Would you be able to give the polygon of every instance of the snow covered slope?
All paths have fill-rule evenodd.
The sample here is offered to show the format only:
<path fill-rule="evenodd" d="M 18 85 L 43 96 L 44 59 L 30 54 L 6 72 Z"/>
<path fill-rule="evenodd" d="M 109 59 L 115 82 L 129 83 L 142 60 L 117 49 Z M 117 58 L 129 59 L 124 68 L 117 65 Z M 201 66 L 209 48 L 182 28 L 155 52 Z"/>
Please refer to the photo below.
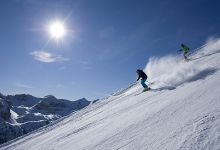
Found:
<path fill-rule="evenodd" d="M 37 131 L 12 142 L 3 145 L 0 149 L 21 150 L 98 150 L 153 150 L 157 149 L 164 150 L 175 150 L 177 149 L 184 150 L 188 149 L 193 150 L 201 149 L 214 150 L 220 150 L 220 56 L 220 40 L 210 41 L 203 47 L 190 56 L 191 61 L 187 62 L 182 61 L 180 57 L 174 56 L 168 56 L 160 58 L 151 58 L 145 69 L 149 75 L 149 81 L 154 82 L 151 86 L 153 90 L 141 94 L 141 88 L 139 84 L 135 84 L 124 90 L 122 90 L 62 120 L 57 123 Z"/>

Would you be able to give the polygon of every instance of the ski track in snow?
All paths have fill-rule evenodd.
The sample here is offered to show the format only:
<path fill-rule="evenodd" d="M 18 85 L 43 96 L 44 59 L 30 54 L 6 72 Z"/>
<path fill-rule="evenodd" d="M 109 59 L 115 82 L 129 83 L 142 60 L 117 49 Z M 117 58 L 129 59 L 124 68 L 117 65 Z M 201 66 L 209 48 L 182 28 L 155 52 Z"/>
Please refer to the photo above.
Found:
<path fill-rule="evenodd" d="M 173 66 L 173 70 L 169 70 L 171 65 L 162 64 L 166 62 L 173 62 L 177 61 L 178 57 L 168 57 L 160 58 L 150 62 L 146 67 L 146 70 L 153 69 L 153 73 L 155 64 L 158 65 L 156 74 L 155 83 L 151 85 L 153 90 L 142 93 L 142 90 L 139 84 L 134 84 L 123 90 L 123 89 L 98 102 L 68 116 L 58 120 L 54 123 L 42 128 L 27 135 L 2 145 L 1 150 L 50 150 L 54 149 L 63 150 L 155 150 L 211 150 L 220 150 L 220 81 L 220 39 L 214 41 L 212 40 L 191 55 L 191 62 L 185 62 L 187 65 L 177 63 L 179 66 Z M 182 76 L 175 80 L 175 75 Z"/>

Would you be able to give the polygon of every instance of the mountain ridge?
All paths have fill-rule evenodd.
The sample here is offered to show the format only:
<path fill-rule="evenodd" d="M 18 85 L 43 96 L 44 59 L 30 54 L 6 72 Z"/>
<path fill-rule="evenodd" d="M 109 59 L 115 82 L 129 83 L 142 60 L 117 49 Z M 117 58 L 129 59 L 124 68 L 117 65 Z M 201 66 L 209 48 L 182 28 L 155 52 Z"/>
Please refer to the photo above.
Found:
<path fill-rule="evenodd" d="M 67 100 L 63 99 L 58 99 L 51 95 L 46 96 L 42 98 L 37 97 L 27 94 L 23 94 L 9 95 L 5 96 L 0 93 L 0 122 L 1 126 L 0 131 L 0 144 L 8 141 L 28 133 L 33 131 L 39 128 L 49 124 L 54 121 L 65 116 L 66 116 L 87 106 L 92 102 L 84 98 L 74 101 Z"/>

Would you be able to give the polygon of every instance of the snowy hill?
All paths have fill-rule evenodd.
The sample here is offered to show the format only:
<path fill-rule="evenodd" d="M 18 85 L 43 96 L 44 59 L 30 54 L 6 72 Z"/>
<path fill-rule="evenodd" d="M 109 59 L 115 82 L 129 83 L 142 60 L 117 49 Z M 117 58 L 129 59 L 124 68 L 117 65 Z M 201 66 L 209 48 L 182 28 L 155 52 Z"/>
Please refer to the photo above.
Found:
<path fill-rule="evenodd" d="M 86 100 L 85 98 L 75 101 L 71 101 L 62 99 L 58 99 L 53 96 L 49 95 L 43 98 L 38 98 L 31 95 L 22 94 L 16 95 L 11 95 L 5 96 L 0 93 L 0 144 L 8 141 L 28 133 L 39 128 L 48 124 L 51 122 L 69 114 L 73 112 L 81 109 L 89 105 L 91 102 Z"/>
<path fill-rule="evenodd" d="M 152 82 L 151 86 L 152 90 L 147 92 L 143 93 L 139 84 L 135 84 L 108 97 L 90 106 L 75 113 L 53 125 L 42 128 L 33 133 L 3 145 L 0 149 L 21 150 L 50 150 L 54 149 L 59 150 L 137 150 L 153 150 L 157 149 L 164 150 L 166 149 L 171 150 L 195 150 L 199 149 L 216 150 L 220 150 L 220 55 L 220 40 L 210 41 L 190 56 L 191 61 L 187 62 L 183 61 L 179 56 L 167 56 L 160 58 L 154 58 L 150 59 L 145 69 L 149 76 L 149 82 Z"/>

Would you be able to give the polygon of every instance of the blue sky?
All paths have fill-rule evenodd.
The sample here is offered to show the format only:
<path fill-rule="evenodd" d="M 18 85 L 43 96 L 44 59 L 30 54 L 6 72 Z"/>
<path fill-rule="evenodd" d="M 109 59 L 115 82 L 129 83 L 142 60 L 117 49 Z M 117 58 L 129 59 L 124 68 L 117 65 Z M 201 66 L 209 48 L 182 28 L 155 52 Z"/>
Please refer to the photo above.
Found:
<path fill-rule="evenodd" d="M 125 87 L 136 80 L 136 69 L 145 67 L 149 57 L 154 56 L 161 56 L 169 54 L 179 54 L 178 50 L 180 43 L 185 43 L 192 49 L 199 47 L 210 37 L 218 37 L 220 32 L 220 2 L 216 0 L 110 0 L 23 0 L 1 0 L 0 5 L 0 53 L 1 74 L 0 79 L 1 87 L 0 92 L 5 94 L 28 93 L 40 97 L 51 94 L 59 98 L 63 98 L 74 100 L 84 97 L 91 99 L 101 98 L 123 87 Z M 50 22 L 57 19 L 63 21 L 68 31 L 65 37 L 61 41 L 52 40 L 48 34 L 47 27 Z"/>

